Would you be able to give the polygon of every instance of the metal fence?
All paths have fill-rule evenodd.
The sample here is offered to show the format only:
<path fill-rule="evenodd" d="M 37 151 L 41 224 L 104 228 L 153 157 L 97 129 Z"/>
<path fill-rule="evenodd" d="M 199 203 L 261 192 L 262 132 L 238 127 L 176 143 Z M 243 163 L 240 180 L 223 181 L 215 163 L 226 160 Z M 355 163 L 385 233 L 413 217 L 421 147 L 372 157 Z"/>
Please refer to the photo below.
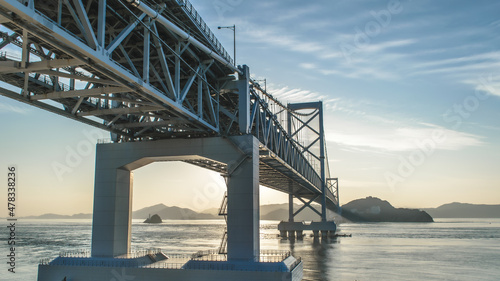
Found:
<path fill-rule="evenodd" d="M 47 258 L 40 260 L 40 265 L 86 266 L 93 267 L 121 267 L 175 269 L 204 270 L 225 270 L 248 271 L 263 271 L 282 272 L 292 270 L 301 263 L 301 257 L 297 258 L 288 269 L 285 265 L 277 266 L 272 266 L 271 263 L 280 263 L 291 255 L 291 251 L 267 250 L 260 251 L 259 262 L 261 263 L 268 264 L 268 266 L 259 266 L 255 264 L 244 267 L 237 267 L 233 264 L 227 263 L 227 255 L 220 255 L 216 249 L 213 250 L 199 251 L 191 255 L 181 254 L 174 254 L 166 255 L 169 259 L 158 262 L 152 263 L 148 260 L 144 260 L 138 259 L 146 256 L 163 253 L 160 248 L 150 248 L 136 250 L 128 254 L 111 258 L 91 258 L 91 254 L 90 250 L 63 251 L 59 253 L 59 257 L 53 260 Z M 185 259 L 188 263 L 167 262 L 174 259 Z"/>

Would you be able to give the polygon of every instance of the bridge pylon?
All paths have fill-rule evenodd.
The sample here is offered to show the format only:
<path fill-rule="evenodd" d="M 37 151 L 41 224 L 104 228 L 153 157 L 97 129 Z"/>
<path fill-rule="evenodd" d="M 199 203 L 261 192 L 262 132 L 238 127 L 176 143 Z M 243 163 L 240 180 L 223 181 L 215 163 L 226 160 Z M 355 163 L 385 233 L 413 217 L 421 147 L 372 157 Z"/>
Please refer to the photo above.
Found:
<path fill-rule="evenodd" d="M 278 227 L 281 237 L 302 238 L 304 230 L 312 230 L 315 237 L 319 236 L 320 231 L 323 237 L 335 235 L 336 225 L 334 221 L 328 221 L 327 212 L 329 208 L 335 211 L 338 207 L 338 178 L 331 178 L 327 158 L 324 128 L 323 109 L 323 105 L 320 100 L 319 102 L 298 103 L 288 104 L 287 123 L 288 134 L 292 137 L 304 156 L 316 165 L 316 169 L 321 178 L 320 193 L 313 196 L 304 196 L 298 191 L 294 190 L 292 182 L 289 186 L 289 217 L 287 222 L 281 222 Z M 307 208 L 311 209 L 320 217 L 320 221 L 309 224 L 302 222 L 296 222 L 294 217 Z M 327 201 L 327 192 L 331 192 L 334 197 L 333 205 L 328 206 Z M 294 197 L 304 204 L 296 211 L 294 211 Z M 313 204 L 314 202 L 319 203 L 320 211 Z M 298 114 L 298 112 L 307 110 L 310 112 Z M 298 140 L 306 140 L 309 142 L 305 143 Z"/>

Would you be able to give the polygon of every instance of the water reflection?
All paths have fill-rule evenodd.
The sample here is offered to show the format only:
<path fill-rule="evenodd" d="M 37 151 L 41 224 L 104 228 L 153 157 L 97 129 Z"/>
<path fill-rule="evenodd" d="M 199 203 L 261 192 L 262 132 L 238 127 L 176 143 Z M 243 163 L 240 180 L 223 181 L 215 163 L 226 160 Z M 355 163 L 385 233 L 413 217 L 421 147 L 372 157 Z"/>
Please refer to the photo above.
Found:
<path fill-rule="evenodd" d="M 295 257 L 302 257 L 304 265 L 304 280 L 347 281 L 360 280 L 498 280 L 500 273 L 498 262 L 500 258 L 500 219 L 476 220 L 465 220 L 449 219 L 430 224 L 394 223 L 364 224 L 343 224 L 342 232 L 353 236 L 323 239 L 306 236 L 301 240 L 287 240 L 278 238 L 277 222 L 269 221 L 262 222 L 261 237 L 261 250 L 290 250 Z M 38 259 L 49 257 L 53 258 L 61 251 L 73 251 L 77 249 L 90 249 L 91 220 L 70 221 L 66 220 L 47 221 L 43 220 L 30 221 L 26 220 L 20 222 L 19 234 L 19 265 L 15 280 L 36 280 Z M 132 248 L 160 247 L 167 253 L 189 254 L 199 250 L 216 249 L 220 244 L 221 234 L 225 221 L 172 221 L 153 226 L 140 223 L 133 223 Z M 6 252 L 8 244 L 0 237 L 0 252 Z M 0 262 L 5 265 L 7 255 L 1 255 Z"/>
<path fill-rule="evenodd" d="M 332 257 L 336 255 L 336 246 L 340 243 L 340 239 L 336 237 L 331 238 L 311 237 L 306 236 L 302 239 L 281 239 L 280 244 L 284 247 L 288 246 L 293 256 L 302 258 L 304 266 L 304 280 L 332 280 L 329 276 L 329 271 L 332 267 Z"/>

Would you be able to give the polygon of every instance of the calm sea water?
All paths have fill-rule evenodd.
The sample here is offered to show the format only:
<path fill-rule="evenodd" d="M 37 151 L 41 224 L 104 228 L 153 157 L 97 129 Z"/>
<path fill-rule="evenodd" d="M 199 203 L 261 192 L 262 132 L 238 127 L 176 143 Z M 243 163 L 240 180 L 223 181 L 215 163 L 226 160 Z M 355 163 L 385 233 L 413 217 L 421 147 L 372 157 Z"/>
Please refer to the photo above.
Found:
<path fill-rule="evenodd" d="M 303 241 L 291 242 L 277 237 L 277 221 L 261 221 L 261 249 L 291 250 L 294 256 L 301 256 L 304 261 L 304 280 L 500 280 L 500 219 L 439 219 L 434 223 L 381 223 L 343 224 L 339 225 L 341 233 L 352 234 L 352 237 L 341 237 L 326 241 L 316 241 L 307 235 Z M 7 229 L 2 226 L 0 280 L 36 280 L 38 263 L 41 258 L 56 257 L 60 251 L 73 251 L 79 249 L 90 249 L 91 220 L 20 220 L 17 227 L 16 273 L 12 274 L 7 271 Z M 223 219 L 214 221 L 167 221 L 160 225 L 147 225 L 134 220 L 132 243 L 133 248 L 160 247 L 167 253 L 191 253 L 201 250 L 218 248 L 224 225 Z"/>

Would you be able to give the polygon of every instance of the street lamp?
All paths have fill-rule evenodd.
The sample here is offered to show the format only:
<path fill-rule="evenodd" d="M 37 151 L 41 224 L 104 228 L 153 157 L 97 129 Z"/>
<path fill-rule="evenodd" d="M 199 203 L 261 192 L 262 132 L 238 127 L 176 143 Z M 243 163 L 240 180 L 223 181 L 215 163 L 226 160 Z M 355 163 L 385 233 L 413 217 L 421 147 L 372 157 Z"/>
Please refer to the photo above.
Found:
<path fill-rule="evenodd" d="M 256 82 L 264 82 L 264 91 L 267 92 L 267 79 L 261 79 L 259 80 L 253 80 Z"/>
<path fill-rule="evenodd" d="M 234 59 L 234 64 L 236 67 L 236 26 L 234 25 L 230 26 L 218 26 L 218 29 L 229 29 L 233 30 L 233 35 L 234 43 L 233 48 L 234 52 L 233 61 Z"/>

